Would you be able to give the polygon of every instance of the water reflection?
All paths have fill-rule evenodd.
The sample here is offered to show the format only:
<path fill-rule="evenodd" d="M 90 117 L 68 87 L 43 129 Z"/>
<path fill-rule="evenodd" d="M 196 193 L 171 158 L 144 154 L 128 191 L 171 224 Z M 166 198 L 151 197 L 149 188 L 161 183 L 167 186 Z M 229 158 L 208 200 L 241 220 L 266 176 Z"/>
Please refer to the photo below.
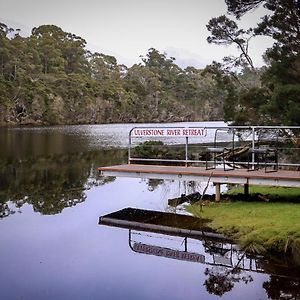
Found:
<path fill-rule="evenodd" d="M 99 165 L 105 165 L 121 163 L 125 160 L 126 150 L 117 149 L 96 151 L 56 154 L 48 156 L 33 157 L 29 155 L 26 159 L 20 160 L 8 160 L 0 159 L 0 218 L 6 217 L 14 213 L 18 210 L 26 203 L 31 204 L 35 212 L 48 215 L 60 213 L 64 208 L 74 206 L 86 200 L 86 191 L 92 187 L 105 184 L 114 180 L 114 178 L 99 177 L 96 168 Z"/>
<path fill-rule="evenodd" d="M 299 299 L 300 297 L 300 283 L 298 279 L 294 279 L 289 277 L 280 277 L 272 275 L 271 275 L 269 280 L 268 281 L 263 283 L 263 287 L 266 291 L 269 298 L 272 299 L 282 299 L 286 300 L 293 299 Z"/>
<path fill-rule="evenodd" d="M 135 253 L 203 264 L 207 266 L 204 271 L 205 279 L 203 284 L 208 294 L 220 296 L 231 292 L 237 283 L 246 285 L 253 282 L 256 273 L 266 274 L 270 274 L 269 280 L 262 283 L 262 286 L 270 299 L 299 299 L 300 295 L 300 268 L 291 267 L 286 261 L 274 261 L 268 260 L 261 256 L 249 254 L 242 250 L 229 239 L 215 232 L 207 226 L 208 220 L 203 220 L 189 216 L 137 209 L 130 208 L 126 208 L 99 218 L 99 224 L 114 227 L 120 227 L 128 229 L 129 234 L 128 239 L 129 248 Z"/>
<path fill-rule="evenodd" d="M 160 185 L 164 183 L 164 180 L 162 179 L 148 179 L 148 189 L 149 191 L 153 191 L 157 189 Z"/>
<path fill-rule="evenodd" d="M 220 266 L 210 268 L 206 268 L 204 273 L 208 278 L 205 280 L 204 285 L 206 289 L 209 294 L 213 294 L 219 296 L 221 296 L 230 291 L 234 288 L 234 284 L 240 282 L 244 282 L 242 283 L 247 284 L 253 281 L 252 275 L 243 275 L 242 269 L 236 268 L 238 269 L 228 270 L 227 268 Z"/>
<path fill-rule="evenodd" d="M 131 240 L 127 231 L 106 226 L 100 227 L 96 224 L 99 216 L 129 206 L 153 210 L 170 211 L 175 210 L 167 205 L 167 199 L 177 197 L 183 193 L 187 194 L 197 191 L 202 191 L 207 183 L 189 183 L 146 179 L 98 177 L 96 167 L 124 163 L 127 158 L 125 149 L 118 149 L 126 146 L 128 142 L 128 132 L 133 125 L 66 126 L 35 128 L 12 128 L 0 129 L 0 224 L 0 264 L 2 269 L 0 285 L 2 299 L 50 299 L 74 300 L 89 299 L 177 299 L 219 299 L 222 293 L 222 299 L 255 299 L 299 297 L 299 269 L 283 268 L 279 262 L 275 264 L 262 259 L 256 268 L 260 267 L 264 273 L 234 267 L 237 262 L 239 248 L 228 241 L 222 241 L 216 237 L 211 241 L 213 232 L 203 241 L 199 236 L 173 235 L 131 229 Z M 130 239 L 133 249 L 143 252 L 154 250 L 166 255 L 156 256 L 134 251 L 127 245 Z M 247 256 L 243 260 L 248 269 L 250 260 L 254 269 L 254 259 Z M 189 221 L 185 224 L 193 223 L 196 228 L 199 224 Z M 231 251 L 233 265 L 229 264 Z M 172 259 L 166 259 L 168 252 Z M 178 223 L 175 218 L 173 225 Z M 183 259 L 173 259 L 177 256 Z M 191 228 L 186 228 L 190 233 Z"/>

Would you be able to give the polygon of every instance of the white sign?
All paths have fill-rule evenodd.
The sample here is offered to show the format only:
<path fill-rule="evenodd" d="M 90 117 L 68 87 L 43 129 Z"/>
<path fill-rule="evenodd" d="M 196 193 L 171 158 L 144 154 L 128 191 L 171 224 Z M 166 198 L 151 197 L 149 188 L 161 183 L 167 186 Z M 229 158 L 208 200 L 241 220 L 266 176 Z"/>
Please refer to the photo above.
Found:
<path fill-rule="evenodd" d="M 179 128 L 173 127 L 175 128 L 134 128 L 131 133 L 132 138 L 133 137 L 205 137 L 207 134 L 207 129 L 205 128 Z"/>
<path fill-rule="evenodd" d="M 134 243 L 133 246 L 134 251 L 140 253 L 153 255 L 166 257 L 167 258 L 171 258 L 181 260 L 194 262 L 205 263 L 205 256 L 200 254 L 182 251 L 165 248 L 162 247 L 149 245 L 141 243 Z"/>

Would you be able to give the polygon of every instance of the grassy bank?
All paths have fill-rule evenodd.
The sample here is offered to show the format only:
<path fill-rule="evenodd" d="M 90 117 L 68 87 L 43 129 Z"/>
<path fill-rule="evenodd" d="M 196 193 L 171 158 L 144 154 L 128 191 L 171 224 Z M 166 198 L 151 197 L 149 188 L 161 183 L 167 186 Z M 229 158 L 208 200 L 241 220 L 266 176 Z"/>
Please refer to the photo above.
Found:
<path fill-rule="evenodd" d="M 250 186 L 249 189 L 249 193 L 250 195 L 261 194 L 265 196 L 271 200 L 277 200 L 291 202 L 295 201 L 300 203 L 300 189 L 298 188 L 275 187 L 266 186 Z M 242 194 L 244 193 L 244 190 L 242 186 L 238 186 L 228 190 L 225 196 L 229 196 L 233 195 Z"/>
<path fill-rule="evenodd" d="M 250 193 L 260 193 L 269 196 L 272 200 L 272 196 L 278 199 L 284 199 L 283 202 L 275 201 L 277 202 L 255 202 L 229 201 L 218 203 L 210 203 L 203 207 L 202 212 L 198 203 L 188 207 L 187 210 L 196 216 L 204 218 L 208 218 L 212 220 L 210 226 L 219 232 L 223 233 L 232 238 L 240 244 L 240 246 L 250 252 L 261 253 L 277 253 L 292 255 L 298 261 L 300 261 L 300 189 L 269 188 L 265 187 L 255 187 L 250 190 Z M 291 196 L 294 201 L 299 198 L 299 203 L 288 203 L 287 201 Z M 229 194 L 239 193 L 241 190 L 231 190 Z"/>

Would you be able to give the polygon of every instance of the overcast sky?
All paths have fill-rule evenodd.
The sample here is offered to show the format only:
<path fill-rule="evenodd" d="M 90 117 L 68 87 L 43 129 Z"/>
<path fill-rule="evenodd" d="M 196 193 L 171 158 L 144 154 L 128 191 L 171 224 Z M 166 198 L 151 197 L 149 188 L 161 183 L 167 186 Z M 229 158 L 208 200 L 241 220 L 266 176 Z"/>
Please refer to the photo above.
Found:
<path fill-rule="evenodd" d="M 46 24 L 53 24 L 59 26 L 65 31 L 73 33 L 80 36 L 88 42 L 88 49 L 116 56 L 118 62 L 130 66 L 135 63 L 141 62 L 139 56 L 146 54 L 151 47 L 176 58 L 176 63 L 182 67 L 192 65 L 199 68 L 209 64 L 214 60 L 221 61 L 224 56 L 237 53 L 234 46 L 228 47 L 208 44 L 206 39 L 209 34 L 205 26 L 211 18 L 221 15 L 226 13 L 226 6 L 223 0 L 81 0 L 0 0 L 0 21 L 14 28 L 21 28 L 21 34 L 29 33 L 32 28 Z M 256 66 L 260 66 L 264 63 L 261 56 L 265 49 L 272 45 L 272 41 L 264 37 L 258 37 L 250 45 L 250 53 Z M 255 25 L 264 12 L 262 8 L 244 16 L 241 23 L 245 29 Z"/>

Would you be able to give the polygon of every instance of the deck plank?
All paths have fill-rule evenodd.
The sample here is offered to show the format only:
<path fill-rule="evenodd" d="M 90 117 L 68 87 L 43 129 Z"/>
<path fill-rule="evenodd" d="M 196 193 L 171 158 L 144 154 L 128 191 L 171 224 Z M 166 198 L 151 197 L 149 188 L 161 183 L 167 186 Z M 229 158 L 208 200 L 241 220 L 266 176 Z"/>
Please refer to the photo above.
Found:
<path fill-rule="evenodd" d="M 122 165 L 119 165 L 103 167 L 98 168 L 101 175 L 108 176 L 144 178 L 150 178 L 173 179 L 196 181 L 207 181 L 209 177 L 213 183 L 222 183 L 261 185 L 292 187 L 300 187 L 300 171 L 280 170 L 273 172 L 266 172 L 263 170 L 248 171 L 244 169 L 237 169 L 224 171 L 224 169 L 219 169 L 207 170 L 203 167 L 194 167 L 152 165 L 130 164 L 126 164 Z"/>

